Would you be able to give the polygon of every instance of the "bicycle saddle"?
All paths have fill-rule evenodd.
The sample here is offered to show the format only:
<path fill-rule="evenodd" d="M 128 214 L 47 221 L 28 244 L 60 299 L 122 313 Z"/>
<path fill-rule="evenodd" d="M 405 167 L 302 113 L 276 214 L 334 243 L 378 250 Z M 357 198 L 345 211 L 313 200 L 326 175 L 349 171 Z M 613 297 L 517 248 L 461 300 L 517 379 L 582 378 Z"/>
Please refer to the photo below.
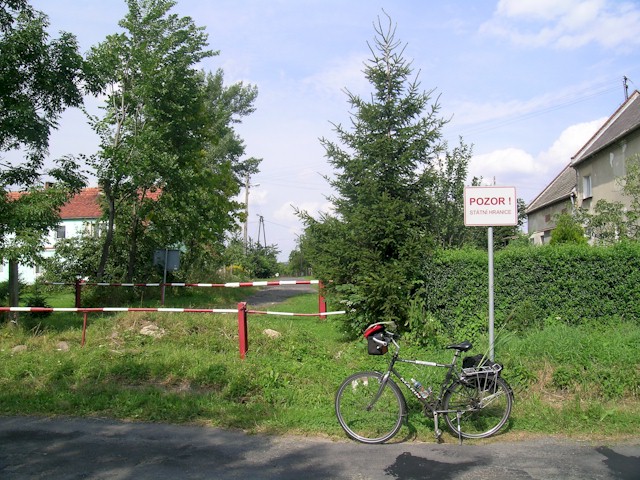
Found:
<path fill-rule="evenodd" d="M 474 346 L 468 341 L 466 340 L 462 342 L 457 344 L 453 344 L 446 347 L 448 349 L 454 349 L 465 352 L 471 349 Z"/>

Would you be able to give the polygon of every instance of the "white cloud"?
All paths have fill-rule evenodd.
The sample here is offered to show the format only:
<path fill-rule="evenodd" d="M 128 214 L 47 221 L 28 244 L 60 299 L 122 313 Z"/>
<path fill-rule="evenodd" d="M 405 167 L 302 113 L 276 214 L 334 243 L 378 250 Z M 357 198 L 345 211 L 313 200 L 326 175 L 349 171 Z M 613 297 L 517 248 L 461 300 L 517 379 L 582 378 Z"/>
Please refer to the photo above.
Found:
<path fill-rule="evenodd" d="M 586 2 L 582 0 L 500 0 L 496 9 L 497 13 L 501 16 L 508 17 L 525 17 L 544 20 L 551 20 L 564 15 L 573 10 L 580 7 L 580 4 L 602 4 L 603 2 L 599 0 Z"/>
<path fill-rule="evenodd" d="M 567 164 L 571 158 L 593 135 L 603 124 L 606 118 L 603 118 L 589 122 L 586 122 L 570 126 L 564 130 L 549 149 L 539 154 L 537 158 L 539 163 L 547 166 L 553 168 L 561 167 Z"/>
<path fill-rule="evenodd" d="M 341 58 L 333 61 L 328 67 L 321 71 L 304 79 L 302 83 L 320 92 L 324 95 L 331 96 L 339 95 L 342 99 L 344 96 L 343 91 L 347 88 L 355 94 L 359 94 L 367 90 L 369 84 L 363 74 L 366 58 L 361 56 L 354 56 L 346 58 Z"/>
<path fill-rule="evenodd" d="M 594 43 L 606 49 L 623 49 L 627 51 L 640 44 L 640 37 L 636 34 L 640 29 L 640 8 L 637 3 L 608 0 L 500 0 L 492 18 L 481 26 L 480 33 L 505 38 L 516 45 L 536 48 L 548 46 L 566 50 L 579 48 Z"/>
<path fill-rule="evenodd" d="M 483 177 L 484 183 L 493 184 L 494 178 L 497 185 L 513 185 L 518 186 L 518 196 L 523 198 L 527 201 L 533 198 L 542 191 L 553 178 L 570 162 L 571 158 L 591 137 L 603 123 L 606 119 L 602 118 L 597 120 L 573 125 L 565 129 L 547 150 L 534 154 L 529 153 L 521 149 L 513 148 L 500 149 L 484 154 L 474 156 L 471 161 L 469 169 L 470 177 Z"/>
<path fill-rule="evenodd" d="M 534 172 L 536 169 L 535 159 L 532 155 L 520 149 L 514 148 L 499 149 L 486 154 L 477 155 L 472 158 L 469 169 L 472 176 L 482 177 L 485 179 L 499 178 L 507 175 L 520 175 Z"/>
<path fill-rule="evenodd" d="M 257 205 L 264 205 L 268 204 L 269 194 L 268 190 L 259 188 L 250 189 L 250 204 Z"/>
<path fill-rule="evenodd" d="M 316 201 L 302 202 L 290 201 L 288 202 L 284 202 L 273 214 L 275 219 L 281 222 L 286 222 L 300 224 L 300 220 L 295 212 L 296 209 L 303 211 L 317 219 L 320 213 L 326 213 L 332 211 L 332 204 L 327 201 Z"/>
<path fill-rule="evenodd" d="M 453 118 L 453 123 L 456 127 L 460 127 L 461 133 L 465 134 L 489 130 L 518 121 L 542 115 L 592 98 L 610 90 L 612 85 L 599 82 L 597 78 L 586 82 L 566 86 L 547 93 L 528 98 L 501 100 L 497 99 L 489 101 L 479 102 L 475 99 L 462 99 L 451 102 L 451 111 L 456 112 Z"/>
<path fill-rule="evenodd" d="M 514 100 L 483 102 L 471 101 L 467 100 L 453 101 L 451 110 L 456 112 L 453 119 L 456 125 L 468 125 L 489 122 L 501 121 L 515 116 L 524 115 L 547 107 L 553 104 L 553 97 L 549 95 L 545 95 L 530 99 L 522 100 Z"/>

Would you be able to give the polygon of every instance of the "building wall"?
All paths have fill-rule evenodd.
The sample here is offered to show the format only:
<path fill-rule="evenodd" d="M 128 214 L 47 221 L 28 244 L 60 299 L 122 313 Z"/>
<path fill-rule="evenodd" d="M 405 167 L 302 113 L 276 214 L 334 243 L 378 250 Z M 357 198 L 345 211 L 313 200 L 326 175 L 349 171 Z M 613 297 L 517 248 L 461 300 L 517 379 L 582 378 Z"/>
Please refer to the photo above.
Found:
<path fill-rule="evenodd" d="M 562 213 L 569 213 L 572 207 L 571 202 L 568 198 L 567 200 L 547 206 L 528 215 L 528 223 L 527 230 L 531 241 L 535 244 L 549 243 L 551 231 L 555 228 L 555 224 L 556 216 Z"/>
<path fill-rule="evenodd" d="M 60 227 L 64 227 L 64 238 L 71 238 L 79 236 L 82 233 L 91 225 L 91 220 L 87 219 L 72 219 L 68 220 L 64 220 L 60 223 Z M 39 267 L 28 266 L 24 265 L 19 265 L 19 275 L 22 282 L 29 284 L 33 284 L 41 272 Z M 58 229 L 49 232 L 45 241 L 45 248 L 42 257 L 49 258 L 53 256 L 55 252 L 55 245 L 58 239 Z M 3 262 L 5 263 L 0 263 L 0 282 L 8 281 L 9 272 L 8 261 Z"/>
<path fill-rule="evenodd" d="M 578 205 L 592 213 L 598 200 L 602 199 L 612 202 L 619 201 L 629 207 L 631 200 L 623 195 L 620 178 L 626 176 L 626 162 L 628 158 L 636 154 L 640 154 L 640 131 L 636 131 L 622 140 L 611 145 L 592 157 L 574 166 L 577 172 Z M 585 178 L 591 178 L 591 197 L 586 190 Z"/>

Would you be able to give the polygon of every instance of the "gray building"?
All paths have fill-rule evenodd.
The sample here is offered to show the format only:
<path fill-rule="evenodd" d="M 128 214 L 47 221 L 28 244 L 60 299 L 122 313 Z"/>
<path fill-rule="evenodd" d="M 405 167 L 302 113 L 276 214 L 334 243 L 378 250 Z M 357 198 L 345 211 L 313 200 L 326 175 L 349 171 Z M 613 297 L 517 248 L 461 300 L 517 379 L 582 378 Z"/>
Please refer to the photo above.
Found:
<path fill-rule="evenodd" d="M 574 206 L 582 208 L 592 213 L 597 202 L 602 199 L 612 202 L 618 201 L 628 206 L 630 201 L 623 193 L 618 179 L 626 175 L 626 162 L 629 157 L 640 153 L 640 93 L 636 90 L 616 111 L 578 152 L 572 157 L 570 162 L 546 188 L 531 202 L 526 211 L 528 222 L 528 233 L 533 242 L 537 244 L 547 243 L 555 226 L 555 218 L 557 214 L 570 212 Z"/>

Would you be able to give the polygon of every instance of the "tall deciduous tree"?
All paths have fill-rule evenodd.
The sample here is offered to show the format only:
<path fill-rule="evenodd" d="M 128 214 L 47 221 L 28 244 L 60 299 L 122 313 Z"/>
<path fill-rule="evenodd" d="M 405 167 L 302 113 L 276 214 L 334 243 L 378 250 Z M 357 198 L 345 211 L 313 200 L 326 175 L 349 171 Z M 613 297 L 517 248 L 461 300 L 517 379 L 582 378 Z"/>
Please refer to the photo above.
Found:
<path fill-rule="evenodd" d="M 62 32 L 59 38 L 51 40 L 47 32 L 48 22 L 46 15 L 33 9 L 26 0 L 8 0 L 0 3 L 0 153 L 15 150 L 23 151 L 23 162 L 11 162 L 1 159 L 2 167 L 0 174 L 0 260 L 10 259 L 11 305 L 17 304 L 17 263 L 33 264 L 39 260 L 44 237 L 59 221 L 59 209 L 85 182 L 75 158 L 68 156 L 53 162 L 53 167 L 45 169 L 44 162 L 48 149 L 50 131 L 56 127 L 59 116 L 67 107 L 82 105 L 82 95 L 78 86 L 83 76 L 83 63 L 74 35 Z M 54 187 L 45 189 L 42 180 L 44 174 L 54 183 Z M 20 191 L 24 195 L 9 195 L 8 189 Z"/>
<path fill-rule="evenodd" d="M 120 24 L 125 32 L 108 36 L 105 41 L 92 49 L 88 58 L 96 84 L 102 84 L 106 95 L 105 114 L 102 118 L 94 117 L 92 122 L 101 139 L 100 151 L 94 163 L 99 183 L 104 193 L 108 219 L 101 259 L 95 277 L 102 278 L 113 243 L 114 227 L 117 213 L 121 213 L 119 229 L 130 238 L 130 264 L 135 259 L 138 238 L 153 208 L 152 192 L 165 187 L 163 179 L 176 175 L 182 163 L 197 153 L 201 132 L 189 130 L 200 107 L 196 63 L 214 53 L 206 49 L 206 34 L 187 17 L 181 18 L 169 13 L 175 2 L 164 0 L 127 0 L 128 12 Z"/>
<path fill-rule="evenodd" d="M 256 92 L 254 88 L 241 85 L 225 88 L 222 84 L 222 73 L 206 76 L 196 68 L 200 61 L 218 53 L 207 49 L 207 36 L 202 27 L 197 27 L 191 18 L 169 13 L 175 2 L 168 0 L 127 0 L 128 12 L 120 24 L 125 32 L 107 37 L 105 41 L 91 50 L 88 61 L 92 68 L 95 84 L 102 85 L 107 98 L 104 117 L 93 117 L 94 128 L 101 136 L 101 148 L 94 164 L 105 198 L 108 222 L 96 278 L 102 278 L 113 246 L 115 233 L 125 236 L 129 246 L 127 280 L 133 277 L 138 257 L 138 246 L 143 238 L 155 240 L 162 247 L 179 242 L 189 246 L 204 242 L 221 242 L 225 230 L 233 224 L 239 205 L 230 200 L 238 192 L 243 169 L 255 167 L 255 162 L 241 162 L 238 157 L 244 153 L 244 146 L 230 125 L 251 111 Z"/>
<path fill-rule="evenodd" d="M 337 193 L 331 199 L 336 212 L 317 221 L 306 215 L 306 254 L 311 260 L 315 271 L 333 291 L 340 294 L 350 307 L 349 327 L 354 332 L 371 321 L 394 320 L 404 324 L 407 318 L 409 300 L 419 284 L 425 258 L 435 243 L 433 228 L 438 223 L 430 210 L 437 198 L 429 192 L 436 182 L 437 171 L 433 160 L 442 152 L 441 129 L 446 122 L 438 116 L 439 105 L 431 100 L 432 92 L 422 92 L 409 62 L 403 57 L 404 48 L 395 37 L 395 29 L 390 20 L 386 26 L 379 19 L 375 27 L 376 35 L 364 73 L 373 88 L 370 100 L 347 92 L 352 112 L 352 128 L 335 125 L 338 142 L 322 139 L 329 162 L 337 172 L 331 183 Z"/>
<path fill-rule="evenodd" d="M 468 166 L 473 150 L 460 139 L 459 145 L 451 151 L 447 151 L 436 159 L 436 168 L 431 185 L 425 190 L 425 195 L 430 204 L 429 209 L 431 222 L 429 230 L 433 233 L 436 244 L 442 248 L 460 247 L 469 241 L 470 229 L 464 226 L 464 190 L 468 173 Z M 473 183 L 478 183 L 476 178 Z"/>
<path fill-rule="evenodd" d="M 206 245 L 208 251 L 220 257 L 226 234 L 237 227 L 244 208 L 236 199 L 246 175 L 256 173 L 260 160 L 255 158 L 243 159 L 246 146 L 233 127 L 254 110 L 254 102 L 257 96 L 256 88 L 241 82 L 225 87 L 223 71 L 219 70 L 214 74 L 201 75 L 201 85 L 203 104 L 203 143 L 198 154 L 198 160 L 167 181 L 167 194 L 161 197 L 161 208 L 153 215 L 154 235 L 157 241 L 166 244 L 184 243 L 194 253 L 199 250 L 198 246 Z"/>

